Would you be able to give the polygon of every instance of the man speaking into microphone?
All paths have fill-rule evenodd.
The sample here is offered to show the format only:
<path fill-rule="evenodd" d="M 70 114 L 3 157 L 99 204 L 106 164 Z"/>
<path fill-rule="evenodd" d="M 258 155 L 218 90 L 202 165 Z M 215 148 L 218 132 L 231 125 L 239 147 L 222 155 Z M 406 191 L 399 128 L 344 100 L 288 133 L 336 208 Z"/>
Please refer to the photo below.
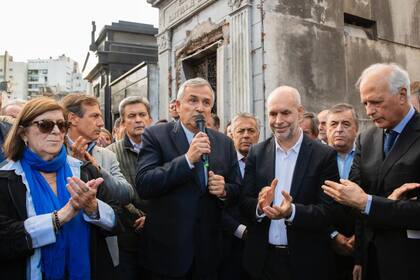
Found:
<path fill-rule="evenodd" d="M 150 279 L 217 279 L 222 243 L 221 215 L 224 205 L 239 196 L 240 174 L 233 142 L 226 136 L 213 130 L 205 128 L 205 122 L 211 118 L 211 110 L 214 104 L 214 93 L 208 81 L 201 78 L 194 78 L 183 83 L 179 89 L 176 104 L 176 108 L 180 116 L 178 121 L 147 128 L 142 137 L 143 145 L 139 156 L 136 186 L 139 196 L 149 201 L 148 216 L 145 223 L 144 232 L 147 237 L 145 266 L 151 273 Z"/>

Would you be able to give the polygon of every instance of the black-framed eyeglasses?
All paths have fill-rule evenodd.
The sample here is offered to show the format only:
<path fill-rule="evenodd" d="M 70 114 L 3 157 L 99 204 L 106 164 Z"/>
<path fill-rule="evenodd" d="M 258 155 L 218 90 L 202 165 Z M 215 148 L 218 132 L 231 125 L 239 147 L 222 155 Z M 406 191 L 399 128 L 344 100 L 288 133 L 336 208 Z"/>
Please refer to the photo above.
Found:
<path fill-rule="evenodd" d="M 37 126 L 41 133 L 51 133 L 55 126 L 57 125 L 58 128 L 61 133 L 66 133 L 69 126 L 68 122 L 64 120 L 52 121 L 53 120 L 44 119 L 46 120 L 33 121 L 29 126 L 36 124 L 35 125 Z"/>

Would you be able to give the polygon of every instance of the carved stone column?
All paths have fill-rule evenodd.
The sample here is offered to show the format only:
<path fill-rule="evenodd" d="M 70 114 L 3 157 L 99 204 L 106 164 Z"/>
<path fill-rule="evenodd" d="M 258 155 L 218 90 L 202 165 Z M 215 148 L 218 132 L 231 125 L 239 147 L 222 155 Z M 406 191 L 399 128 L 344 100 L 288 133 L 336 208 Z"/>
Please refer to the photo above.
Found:
<path fill-rule="evenodd" d="M 231 102 L 232 108 L 231 113 L 231 117 L 240 112 L 252 112 L 251 99 L 252 101 L 252 78 L 251 45 L 251 22 L 250 18 L 251 14 L 251 7 L 247 3 L 243 4 L 242 1 L 231 1 L 232 8 L 235 9 L 230 15 L 230 40 L 232 64 L 231 65 Z"/>

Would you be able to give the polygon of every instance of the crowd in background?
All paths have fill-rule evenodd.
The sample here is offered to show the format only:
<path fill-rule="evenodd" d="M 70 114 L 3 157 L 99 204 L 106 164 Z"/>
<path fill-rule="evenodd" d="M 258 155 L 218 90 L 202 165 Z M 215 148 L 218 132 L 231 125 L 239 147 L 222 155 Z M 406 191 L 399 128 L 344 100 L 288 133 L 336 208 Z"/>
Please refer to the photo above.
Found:
<path fill-rule="evenodd" d="M 105 129 L 99 102 L 95 97 L 83 94 L 70 94 L 59 102 L 43 96 L 29 101 L 13 100 L 2 107 L 0 121 L 0 268 L 4 277 L 14 279 L 298 279 L 416 279 L 420 240 L 419 206 L 420 160 L 420 82 L 410 82 L 407 72 L 396 64 L 374 64 L 363 71 L 357 83 L 361 102 L 374 125 L 361 131 L 358 116 L 353 106 L 346 103 L 336 104 L 317 113 L 305 111 L 298 88 L 281 86 L 273 90 L 266 98 L 267 121 L 272 134 L 267 140 L 260 138 L 264 126 L 257 117 L 247 112 L 236 114 L 221 133 L 219 117 L 212 112 L 215 96 L 210 84 L 202 78 L 189 79 L 181 85 L 176 99 L 169 101 L 169 119 L 152 120 L 149 100 L 140 96 L 129 96 L 119 103 L 119 116 L 111 132 Z"/>

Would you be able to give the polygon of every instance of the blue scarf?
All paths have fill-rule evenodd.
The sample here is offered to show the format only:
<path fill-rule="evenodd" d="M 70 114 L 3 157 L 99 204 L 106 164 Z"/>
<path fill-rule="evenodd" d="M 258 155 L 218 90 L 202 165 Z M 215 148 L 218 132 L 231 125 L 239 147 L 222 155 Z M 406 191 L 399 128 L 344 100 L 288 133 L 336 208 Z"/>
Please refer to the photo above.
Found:
<path fill-rule="evenodd" d="M 41 250 L 41 260 L 42 270 L 45 279 L 51 280 L 60 279 L 90 279 L 90 233 L 89 226 L 84 220 L 81 211 L 78 215 L 64 225 L 56 236 L 56 242 L 42 247 Z M 69 200 L 71 196 L 66 188 L 67 183 L 66 178 L 73 176 L 72 172 L 67 161 L 66 149 L 63 145 L 59 154 L 53 160 L 45 161 L 29 149 L 25 147 L 21 164 L 25 174 L 29 187 L 36 214 L 40 215 L 53 212 L 62 208 Z M 57 197 L 45 179 L 39 172 L 56 172 L 57 180 Z"/>

